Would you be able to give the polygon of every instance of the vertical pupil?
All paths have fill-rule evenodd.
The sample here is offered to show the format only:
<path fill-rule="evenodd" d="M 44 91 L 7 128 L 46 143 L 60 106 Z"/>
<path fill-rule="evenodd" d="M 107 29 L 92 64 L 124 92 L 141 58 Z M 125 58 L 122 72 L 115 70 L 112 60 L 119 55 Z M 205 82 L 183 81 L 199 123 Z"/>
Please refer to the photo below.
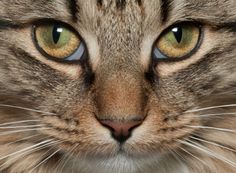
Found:
<path fill-rule="evenodd" d="M 178 43 L 180 43 L 182 39 L 182 27 L 176 27 L 172 29 L 172 33 L 173 32 L 176 39 Z"/>
<path fill-rule="evenodd" d="M 61 32 L 62 34 L 63 28 L 62 27 L 58 25 L 54 25 L 53 27 L 52 34 L 54 43 L 57 44 L 60 38 Z"/>

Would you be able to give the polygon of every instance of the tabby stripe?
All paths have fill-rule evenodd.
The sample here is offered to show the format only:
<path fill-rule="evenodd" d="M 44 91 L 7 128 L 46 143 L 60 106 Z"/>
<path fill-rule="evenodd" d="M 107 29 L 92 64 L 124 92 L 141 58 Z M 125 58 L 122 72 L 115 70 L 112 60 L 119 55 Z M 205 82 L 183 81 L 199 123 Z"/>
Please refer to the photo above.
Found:
<path fill-rule="evenodd" d="M 209 68 L 210 64 L 216 60 L 221 58 L 221 61 L 224 61 L 225 53 L 226 52 L 232 52 L 232 48 L 224 50 L 225 51 L 219 51 L 219 49 L 220 48 L 216 47 L 211 50 L 195 63 L 186 68 L 179 72 L 177 76 L 175 78 L 175 83 L 177 83 L 181 84 L 183 88 L 193 96 L 200 97 L 202 96 L 201 93 L 200 93 L 196 91 L 203 90 L 207 90 L 211 88 L 217 83 L 219 83 L 220 79 L 217 75 L 214 75 L 208 76 L 208 80 L 201 84 L 202 85 L 195 86 L 194 91 L 190 86 L 189 88 L 189 83 L 184 83 L 184 84 L 179 82 L 182 77 L 184 76 L 189 78 L 188 80 L 190 81 L 195 80 L 188 74 L 193 73 L 200 75 L 204 75 L 203 76 L 209 71 Z M 201 72 L 197 72 L 199 68 L 200 70 L 201 68 Z"/>
<path fill-rule="evenodd" d="M 55 68 L 54 70 L 53 68 L 49 66 L 45 66 L 45 64 L 43 63 L 35 57 L 21 48 L 19 48 L 11 47 L 10 49 L 13 54 L 14 52 L 15 57 L 20 57 L 19 59 L 20 61 L 25 63 L 31 65 L 31 67 L 34 65 L 38 66 L 38 67 L 46 70 L 47 67 L 47 70 L 52 70 L 52 72 L 55 72 Z"/>
<path fill-rule="evenodd" d="M 78 8 L 77 1 L 75 0 L 71 0 L 69 1 L 70 3 L 69 8 L 72 15 L 72 19 L 74 22 L 78 21 L 77 12 L 78 14 Z"/>
<path fill-rule="evenodd" d="M 15 23 L 11 21 L 5 20 L 1 20 L 0 18 L 0 29 L 15 28 L 19 28 L 20 26 L 20 25 Z"/>
<path fill-rule="evenodd" d="M 171 4 L 170 0 L 161 0 L 161 20 L 164 24 L 168 19 L 170 10 L 171 10 Z"/>
<path fill-rule="evenodd" d="M 97 0 L 97 4 L 98 6 L 102 6 L 103 4 L 103 0 Z"/>
<path fill-rule="evenodd" d="M 13 48 L 12 46 L 11 50 L 16 56 L 17 57 L 21 57 L 20 59 L 21 61 L 26 63 L 32 66 L 32 65 L 36 65 L 38 67 L 42 69 L 49 71 L 48 74 L 55 74 L 55 76 L 53 76 L 53 79 L 57 82 L 55 82 L 54 86 L 55 86 L 60 83 L 62 83 L 61 80 L 64 80 L 64 78 L 58 78 L 57 74 L 55 72 L 56 70 L 50 66 L 46 65 L 39 60 L 37 59 L 29 53 L 24 50 L 20 48 Z M 79 63 L 82 67 L 84 71 L 84 72 L 81 77 L 82 78 L 84 79 L 84 87 L 87 89 L 89 89 L 93 83 L 95 79 L 95 75 L 92 71 L 90 64 L 87 62 L 82 62 L 84 63 Z M 56 81 L 58 80 L 60 80 L 60 81 Z M 49 87 L 51 87 L 50 85 Z"/>
<path fill-rule="evenodd" d="M 142 0 L 135 0 L 136 3 L 140 6 L 142 6 Z"/>
<path fill-rule="evenodd" d="M 126 0 L 116 0 L 116 5 L 117 9 L 122 10 L 125 8 L 126 4 Z"/>
<path fill-rule="evenodd" d="M 221 28 L 224 28 L 232 32 L 236 32 L 236 22 L 230 22 L 226 23 L 220 24 L 221 25 L 217 27 Z"/>

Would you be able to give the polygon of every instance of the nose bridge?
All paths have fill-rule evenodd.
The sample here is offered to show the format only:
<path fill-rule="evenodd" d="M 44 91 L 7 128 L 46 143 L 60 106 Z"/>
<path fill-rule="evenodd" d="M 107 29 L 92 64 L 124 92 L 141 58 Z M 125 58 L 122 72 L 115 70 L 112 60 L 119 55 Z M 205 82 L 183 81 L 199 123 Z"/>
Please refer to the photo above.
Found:
<path fill-rule="evenodd" d="M 100 81 L 97 96 L 97 100 L 99 112 L 99 119 L 112 119 L 116 121 L 129 121 L 142 118 L 143 114 L 142 110 L 143 108 L 142 102 L 143 98 L 143 93 L 142 86 L 140 78 L 135 75 L 128 74 L 127 72 L 118 72 L 106 77 L 103 76 L 103 80 Z"/>

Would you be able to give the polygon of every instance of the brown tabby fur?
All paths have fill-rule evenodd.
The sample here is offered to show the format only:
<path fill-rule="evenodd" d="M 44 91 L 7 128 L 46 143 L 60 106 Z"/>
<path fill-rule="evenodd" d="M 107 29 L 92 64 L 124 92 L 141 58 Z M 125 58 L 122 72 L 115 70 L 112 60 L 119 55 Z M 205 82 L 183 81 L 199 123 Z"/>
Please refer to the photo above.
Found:
<path fill-rule="evenodd" d="M 0 0 L 0 158 L 0 169 L 2 173 L 67 173 L 71 172 L 78 173 L 236 173 L 236 167 L 236 27 L 236 0 L 230 0 L 75 0 Z M 69 24 L 78 31 L 86 43 L 89 54 L 89 59 L 74 65 L 52 62 L 39 53 L 35 47 L 31 36 L 32 24 L 43 19 L 52 19 L 62 21 Z M 176 62 L 154 62 L 151 57 L 152 45 L 164 30 L 177 22 L 194 21 L 201 23 L 204 34 L 201 46 L 190 58 Z M 134 129 L 131 137 L 121 147 L 111 136 L 109 130 L 98 122 L 97 118 L 124 121 L 140 118 L 145 118 L 141 126 Z M 221 105 L 223 107 L 209 109 L 190 113 L 190 110 Z M 23 110 L 19 107 L 30 108 L 35 110 Z M 13 108 L 2 104 L 17 106 L 19 108 Z M 33 111 L 39 109 L 42 113 Z"/>

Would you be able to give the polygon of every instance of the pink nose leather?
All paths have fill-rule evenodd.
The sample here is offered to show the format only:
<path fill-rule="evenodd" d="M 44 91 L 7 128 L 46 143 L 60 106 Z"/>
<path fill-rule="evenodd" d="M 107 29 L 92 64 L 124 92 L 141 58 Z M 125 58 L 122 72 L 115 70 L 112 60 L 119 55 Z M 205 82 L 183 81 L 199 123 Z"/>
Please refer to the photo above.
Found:
<path fill-rule="evenodd" d="M 143 121 L 138 121 L 122 122 L 117 122 L 110 120 L 103 120 L 105 121 L 101 121 L 101 124 L 106 127 L 110 129 L 112 133 L 113 138 L 114 138 L 121 143 L 127 140 L 131 135 L 132 130 L 136 127 L 140 125 L 142 122 Z"/>

